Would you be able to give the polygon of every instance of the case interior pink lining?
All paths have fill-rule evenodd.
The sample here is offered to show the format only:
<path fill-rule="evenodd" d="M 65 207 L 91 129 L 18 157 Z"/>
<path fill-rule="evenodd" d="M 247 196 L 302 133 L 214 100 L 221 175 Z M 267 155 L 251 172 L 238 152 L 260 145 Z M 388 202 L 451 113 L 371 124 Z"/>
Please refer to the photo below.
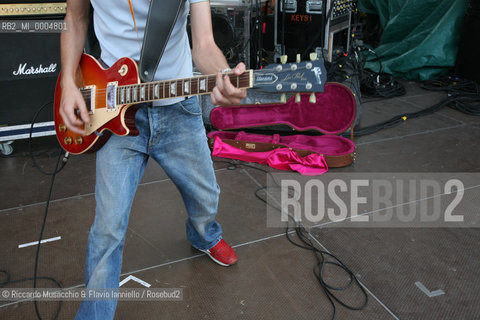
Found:
<path fill-rule="evenodd" d="M 301 93 L 301 101 L 297 103 L 294 95 L 285 103 L 279 103 L 255 105 L 245 105 L 222 107 L 218 107 L 213 109 L 210 115 L 210 119 L 213 127 L 222 130 L 228 130 L 252 127 L 260 127 L 281 124 L 288 125 L 299 131 L 314 130 L 327 134 L 339 134 L 347 130 L 355 119 L 355 98 L 349 89 L 343 85 L 338 83 L 326 83 L 324 92 L 315 94 L 316 98 L 316 103 L 309 102 L 310 93 Z"/>
<path fill-rule="evenodd" d="M 353 95 L 347 87 L 338 83 L 326 83 L 324 93 L 315 93 L 316 103 L 309 103 L 310 93 L 301 93 L 301 101 L 296 104 L 294 96 L 285 103 L 279 103 L 256 105 L 246 105 L 219 107 L 213 109 L 210 115 L 211 122 L 214 127 L 221 130 L 241 129 L 282 124 L 290 126 L 298 131 L 314 130 L 325 134 L 316 136 L 301 134 L 282 136 L 278 134 L 271 136 L 247 133 L 243 131 L 237 132 L 215 131 L 208 133 L 209 138 L 217 137 L 224 139 L 281 144 L 294 149 L 309 150 L 320 154 L 332 156 L 339 156 L 353 153 L 356 145 L 349 139 L 337 135 L 347 130 L 352 124 L 355 118 L 356 103 Z"/>

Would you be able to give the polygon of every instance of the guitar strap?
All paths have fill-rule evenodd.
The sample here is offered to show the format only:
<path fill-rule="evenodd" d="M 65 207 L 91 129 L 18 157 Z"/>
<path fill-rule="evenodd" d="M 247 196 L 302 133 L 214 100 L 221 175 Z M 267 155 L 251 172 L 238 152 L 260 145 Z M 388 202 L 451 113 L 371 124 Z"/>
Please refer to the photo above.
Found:
<path fill-rule="evenodd" d="M 139 76 L 143 82 L 149 82 L 153 81 L 154 75 L 164 51 L 167 43 L 176 21 L 184 0 L 150 0 L 150 4 L 141 52 L 139 66 Z M 132 12 L 132 16 L 134 19 L 133 12 Z"/>

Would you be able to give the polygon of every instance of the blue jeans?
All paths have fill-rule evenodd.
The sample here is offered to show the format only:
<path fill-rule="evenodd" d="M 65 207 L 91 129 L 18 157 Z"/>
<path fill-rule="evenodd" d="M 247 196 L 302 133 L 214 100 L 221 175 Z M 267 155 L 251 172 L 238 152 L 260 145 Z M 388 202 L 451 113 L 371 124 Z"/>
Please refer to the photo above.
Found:
<path fill-rule="evenodd" d="M 97 152 L 95 197 L 96 201 L 96 215 L 88 237 L 86 264 L 86 289 L 102 288 L 113 289 L 118 288 L 122 261 L 122 252 L 129 214 L 134 195 L 145 169 L 149 156 L 157 161 L 179 189 L 188 213 L 186 224 L 187 239 L 198 249 L 209 249 L 220 241 L 222 232 L 221 226 L 215 220 L 218 205 L 219 189 L 215 176 L 198 100 L 194 97 L 169 106 L 154 107 L 147 105 L 140 107 L 135 116 L 136 126 L 140 133 L 138 136 L 112 136 L 104 146 Z M 101 300 L 93 301 L 83 300 L 75 319 L 114 319 L 117 300 Z"/>

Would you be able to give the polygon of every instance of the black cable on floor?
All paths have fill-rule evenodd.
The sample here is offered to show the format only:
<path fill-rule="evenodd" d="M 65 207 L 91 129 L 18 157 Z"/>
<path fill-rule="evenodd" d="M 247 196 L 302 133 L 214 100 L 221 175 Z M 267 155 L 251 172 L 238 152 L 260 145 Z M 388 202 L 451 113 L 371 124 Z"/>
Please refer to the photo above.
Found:
<path fill-rule="evenodd" d="M 60 290 L 62 287 L 61 283 L 54 279 L 56 278 L 43 276 L 37 277 L 24 278 L 16 280 L 10 280 L 10 274 L 5 270 L 0 270 L 0 274 L 4 274 L 6 278 L 6 280 L 0 282 L 0 288 L 3 288 L 8 285 L 17 283 L 21 283 L 34 280 L 36 279 L 39 280 L 45 280 L 52 281 Z M 60 311 L 61 309 L 62 301 L 59 301 L 59 306 L 58 306 L 54 316 L 52 319 L 57 319 Z M 37 308 L 36 303 L 36 302 L 34 299 L 36 314 L 37 312 L 37 318 L 39 319 L 43 319 L 39 316 Z"/>
<path fill-rule="evenodd" d="M 0 274 L 4 274 L 7 280 L 0 282 L 0 288 L 4 287 L 11 284 L 25 282 L 33 280 L 33 289 L 35 290 L 37 287 L 37 280 L 48 280 L 54 282 L 58 288 L 62 288 L 61 283 L 52 277 L 38 276 L 38 268 L 39 256 L 40 248 L 47 217 L 49 205 L 53 188 L 54 182 L 56 175 L 60 170 L 59 167 L 60 161 L 62 158 L 62 154 L 60 151 L 54 172 L 51 175 L 51 180 L 42 223 L 38 242 L 36 252 L 34 266 L 34 273 L 33 277 L 29 278 L 24 278 L 16 280 L 10 280 L 11 277 L 8 271 L 4 270 L 0 270 Z M 36 315 L 38 319 L 42 320 L 42 317 L 40 315 L 36 298 L 34 298 L 34 306 Z M 55 313 L 52 319 L 54 320 L 57 319 L 62 305 L 62 301 L 59 301 L 59 304 Z"/>
<path fill-rule="evenodd" d="M 424 89 L 432 91 L 444 91 L 448 93 L 469 93 L 479 95 L 480 93 L 480 85 L 474 81 L 460 78 L 452 76 L 446 76 L 437 79 L 427 80 L 422 83 L 421 86 Z"/>
<path fill-rule="evenodd" d="M 406 113 L 397 115 L 387 120 L 370 126 L 357 128 L 354 132 L 355 137 L 363 136 L 377 132 L 383 129 L 395 126 L 405 121 L 423 116 L 432 114 L 446 107 L 448 107 L 469 115 L 480 116 L 480 94 L 464 93 L 449 94 L 447 98 L 432 106 L 416 112 Z"/>
<path fill-rule="evenodd" d="M 385 121 L 369 126 L 365 127 L 361 127 L 354 130 L 354 136 L 358 137 L 371 134 L 379 131 L 383 129 L 390 128 L 410 119 L 417 118 L 421 116 L 432 114 L 442 109 L 454 100 L 453 98 L 448 98 L 430 107 L 417 112 L 407 113 L 397 115 Z"/>
<path fill-rule="evenodd" d="M 403 85 L 392 77 L 391 75 L 373 72 L 364 70 L 364 75 L 361 80 L 361 91 L 363 95 L 370 97 L 375 97 L 390 98 L 405 95 L 406 91 Z"/>
<path fill-rule="evenodd" d="M 62 153 L 59 153 L 56 164 L 55 169 L 51 176 L 51 181 L 50 185 L 47 199 L 40 233 L 35 257 L 34 275 L 33 279 L 34 283 L 34 289 L 38 288 L 37 287 L 37 279 L 39 255 L 41 243 L 46 223 L 47 216 L 55 179 L 56 175 L 63 167 L 59 169 L 60 161 L 62 157 Z M 34 305 L 36 314 L 38 319 L 42 319 L 39 312 L 36 298 L 34 298 Z M 59 305 L 55 314 L 52 319 L 57 319 L 59 313 L 62 305 L 62 301 L 60 299 Z M 62 288 L 62 286 L 55 280 L 54 281 L 61 286 L 58 287 Z"/>
<path fill-rule="evenodd" d="M 480 116 L 480 85 L 474 81 L 463 79 L 453 76 L 446 76 L 441 78 L 424 81 L 421 86 L 424 89 L 432 91 L 444 91 L 448 94 L 444 100 L 432 106 L 416 112 L 401 114 L 395 116 L 385 121 L 366 127 L 355 128 L 354 136 L 357 137 L 374 133 L 386 128 L 390 128 L 407 120 L 416 118 L 434 113 L 446 107 L 456 110 L 469 115 Z M 361 92 L 372 97 L 391 98 L 405 94 L 405 88 L 389 75 L 384 75 L 366 70 L 363 70 L 363 66 L 359 66 L 357 70 L 361 73 L 362 77 L 361 84 Z M 377 57 L 381 71 L 382 65 L 380 59 Z M 367 48 L 365 49 L 376 55 L 373 50 Z M 374 100 L 363 103 L 367 103 L 380 100 L 379 98 Z M 363 47 L 359 49 L 365 50 Z M 356 61 L 350 60 L 354 63 Z"/>
<path fill-rule="evenodd" d="M 287 222 L 285 233 L 289 242 L 298 247 L 313 252 L 317 261 L 313 268 L 313 272 L 327 298 L 332 306 L 333 311 L 332 320 L 336 319 L 337 307 L 335 302 L 350 310 L 362 310 L 368 305 L 368 295 L 364 287 L 360 284 L 352 271 L 339 259 L 334 255 L 324 250 L 318 249 L 309 237 L 309 232 L 298 222 L 294 221 L 294 226 L 292 231 L 288 221 L 294 218 L 288 214 L 289 219 Z M 349 281 L 344 287 L 337 287 L 330 285 L 326 282 L 323 272 L 327 265 L 334 266 L 344 271 L 349 277 Z M 359 306 L 350 305 L 343 301 L 335 295 L 334 291 L 343 291 L 353 287 L 355 284 L 360 289 L 364 298 L 363 304 Z M 234 170 L 241 166 L 251 168 L 268 174 L 272 173 L 268 171 L 255 166 L 242 163 L 234 163 L 230 161 L 222 160 L 216 160 L 213 162 L 221 163 L 225 163 L 229 165 L 228 170 Z M 255 196 L 260 200 L 276 210 L 281 212 L 282 210 L 272 205 L 259 195 L 260 191 L 266 191 L 270 188 L 282 188 L 277 184 L 274 186 L 263 186 L 255 191 Z M 294 231 L 302 243 L 294 242 L 290 234 Z"/>
<path fill-rule="evenodd" d="M 16 280 L 10 280 L 11 277 L 8 271 L 4 270 L 0 270 L 0 274 L 4 274 L 7 280 L 0 282 L 0 289 L 10 284 L 26 282 L 33 280 L 33 285 L 34 291 L 37 287 L 37 280 L 48 280 L 54 282 L 58 288 L 62 288 L 61 283 L 54 278 L 44 276 L 38 277 L 38 267 L 40 247 L 46 223 L 47 216 L 55 179 L 56 175 L 64 168 L 68 159 L 68 152 L 62 157 L 62 150 L 60 147 L 55 168 L 53 172 L 45 172 L 37 163 L 33 151 L 32 143 L 33 137 L 33 128 L 41 111 L 48 105 L 53 104 L 49 102 L 40 107 L 33 117 L 31 124 L 29 135 L 29 154 L 35 168 L 43 174 L 51 176 L 51 181 L 48 194 L 43 219 L 35 256 L 34 265 L 34 275 L 30 278 L 24 278 Z M 38 319 L 42 320 L 38 308 L 37 299 L 34 297 L 34 306 L 36 315 Z M 55 313 L 52 319 L 57 319 L 63 302 L 59 300 L 59 304 Z M 59 163 L 62 158 L 62 164 Z"/>
<path fill-rule="evenodd" d="M 51 181 L 48 194 L 40 233 L 36 251 L 34 267 L 34 277 L 33 275 L 34 289 L 38 288 L 37 287 L 37 279 L 41 279 L 38 276 L 38 270 L 39 254 L 44 231 L 46 223 L 47 216 L 55 179 L 56 175 L 63 169 L 67 162 L 68 158 L 68 151 L 64 156 L 60 166 L 60 161 L 62 158 L 62 150 L 63 149 L 59 148 L 59 153 L 54 171 L 50 173 L 43 170 L 37 164 L 33 155 L 32 148 L 32 142 L 33 128 L 38 116 L 45 106 L 51 104 L 51 103 L 44 104 L 35 114 L 31 124 L 29 138 L 29 149 L 30 155 L 35 167 L 43 174 L 51 176 Z M 38 319 L 42 319 L 39 312 L 36 298 L 34 298 L 34 306 L 36 315 Z M 57 319 L 62 305 L 62 301 L 60 301 L 55 314 L 52 319 Z M 50 278 L 52 280 L 61 288 L 62 288 L 61 284 L 57 280 Z"/>
<path fill-rule="evenodd" d="M 335 304 L 335 301 L 347 309 L 352 310 L 362 310 L 368 305 L 368 295 L 364 287 L 360 284 L 352 271 L 336 256 L 324 250 L 321 250 L 316 247 L 308 236 L 309 233 L 305 230 L 305 228 L 296 222 L 294 228 L 295 232 L 301 243 L 295 242 L 290 236 L 290 228 L 287 221 L 286 236 L 287 238 L 293 245 L 313 252 L 317 261 L 313 271 L 324 292 L 331 304 L 333 309 L 332 319 L 336 319 L 337 308 Z M 349 277 L 349 281 L 344 287 L 338 287 L 330 285 L 325 281 L 323 270 L 328 264 L 336 267 L 345 272 Z M 349 305 L 343 301 L 334 294 L 335 291 L 343 291 L 353 287 L 355 284 L 361 291 L 364 298 L 364 301 L 362 305 L 358 306 Z M 333 261 L 327 261 L 327 258 L 333 259 Z M 291 216 L 288 217 L 293 220 Z"/>
<path fill-rule="evenodd" d="M 390 98 L 405 95 L 406 91 L 403 85 L 395 79 L 394 79 L 392 75 L 388 74 L 382 72 L 383 68 L 382 61 L 375 51 L 365 46 L 354 46 L 354 50 L 359 56 L 363 56 L 364 59 L 360 62 L 358 68 L 360 71 L 360 86 L 362 95 L 369 97 L 375 97 Z M 364 69 L 364 67 L 368 54 L 374 54 L 379 65 L 379 71 L 375 72 L 371 70 Z"/>
<path fill-rule="evenodd" d="M 446 76 L 441 78 L 432 80 L 428 80 L 422 83 L 422 88 L 432 91 L 445 91 L 448 97 L 452 98 L 452 100 L 448 106 L 453 109 L 469 115 L 480 116 L 480 85 L 473 81 L 451 76 Z"/>

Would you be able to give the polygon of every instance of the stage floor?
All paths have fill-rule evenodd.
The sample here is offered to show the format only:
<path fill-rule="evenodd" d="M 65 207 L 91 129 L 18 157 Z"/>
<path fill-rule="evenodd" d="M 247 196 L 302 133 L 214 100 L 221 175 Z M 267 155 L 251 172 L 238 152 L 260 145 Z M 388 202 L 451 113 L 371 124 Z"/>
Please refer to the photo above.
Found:
<path fill-rule="evenodd" d="M 480 319 L 480 221 L 480 175 L 480 119 L 446 108 L 434 114 L 406 121 L 400 125 L 355 139 L 358 154 L 355 164 L 349 167 L 329 170 L 325 175 L 308 178 L 323 181 L 337 177 L 346 181 L 360 177 L 372 183 L 368 176 L 408 181 L 416 177 L 440 183 L 441 220 L 454 196 L 446 193 L 445 181 L 459 179 L 465 187 L 462 200 L 454 207 L 453 215 L 463 215 L 470 227 L 459 228 L 454 222 L 434 221 L 433 225 L 359 226 L 348 219 L 332 223 L 305 223 L 309 238 L 320 249 L 329 251 L 350 268 L 368 294 L 368 305 L 360 311 L 350 310 L 335 302 L 337 319 Z M 119 301 L 115 319 L 332 319 L 333 308 L 313 272 L 316 261 L 312 252 L 294 246 L 286 239 L 284 226 L 274 226 L 266 219 L 271 209 L 254 195 L 256 190 L 271 183 L 268 174 L 254 168 L 261 168 L 280 178 L 279 171 L 260 165 L 233 167 L 225 161 L 240 163 L 236 161 L 214 158 L 216 173 L 221 192 L 218 219 L 224 229 L 224 239 L 234 247 L 239 257 L 238 263 L 227 268 L 216 265 L 207 256 L 192 248 L 186 240 L 184 224 L 186 213 L 179 192 L 155 161 L 150 161 L 134 201 L 126 238 L 121 280 L 135 276 L 121 288 L 142 288 L 146 283 L 152 288 L 180 288 L 184 294 L 180 301 Z M 56 278 L 65 288 L 81 288 L 84 280 L 84 265 L 87 237 L 94 214 L 95 156 L 90 154 L 71 157 L 56 179 L 43 239 L 59 239 L 41 245 L 38 275 Z M 33 277 L 36 246 L 18 247 L 38 240 L 50 179 L 35 169 L 28 155 L 27 141 L 15 141 L 13 155 L 0 157 L 1 192 L 0 197 L 0 270 L 7 270 L 12 280 Z M 407 95 L 387 100 L 364 99 L 360 126 L 368 126 L 399 114 L 417 111 L 443 100 L 447 93 L 424 91 L 418 83 L 404 81 Z M 36 319 L 33 301 L 0 301 L 0 319 Z M 54 136 L 33 139 L 37 162 L 45 170 L 51 171 L 56 161 L 56 147 Z M 349 276 L 327 263 L 323 274 L 328 284 L 339 286 L 346 284 Z M 360 307 L 364 298 L 356 285 L 337 294 L 347 304 Z M 61 306 L 58 319 L 73 319 L 80 301 L 65 301 Z M 51 319 L 59 303 L 41 301 L 39 305 L 42 319 Z M 418 207 L 426 197 L 418 188 L 407 200 Z M 361 210 L 368 218 L 382 213 L 381 207 Z M 33 282 L 9 283 L 8 288 L 32 288 Z M 281 177 L 304 182 L 309 180 L 294 173 L 285 173 Z M 391 207 L 406 206 L 406 201 L 391 196 Z M 39 287 L 53 288 L 53 282 L 39 280 Z M 374 193 L 369 187 L 367 202 L 372 202 Z M 426 210 L 437 210 L 433 203 L 426 205 Z M 347 195 L 341 197 L 350 209 Z M 0 283 L 6 275 L 0 274 Z"/>

